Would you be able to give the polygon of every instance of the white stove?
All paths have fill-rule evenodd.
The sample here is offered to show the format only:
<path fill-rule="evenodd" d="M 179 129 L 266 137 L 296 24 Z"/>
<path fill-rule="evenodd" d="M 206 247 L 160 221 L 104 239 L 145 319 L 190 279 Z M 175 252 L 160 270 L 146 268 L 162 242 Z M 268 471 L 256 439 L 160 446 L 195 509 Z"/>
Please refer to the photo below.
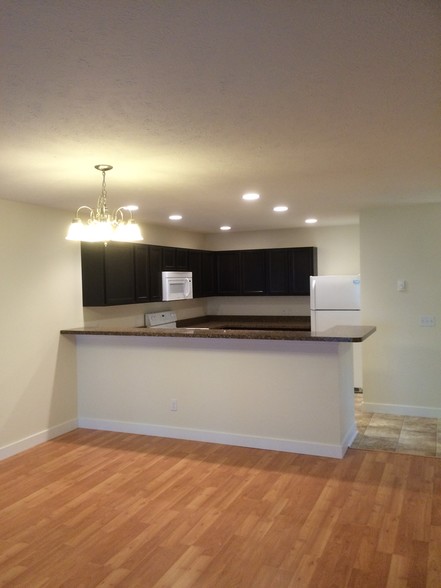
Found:
<path fill-rule="evenodd" d="M 176 319 L 177 321 L 176 313 L 172 311 L 163 311 L 165 312 L 151 313 L 147 313 L 144 315 L 145 319 L 145 326 L 152 328 L 176 328 Z"/>

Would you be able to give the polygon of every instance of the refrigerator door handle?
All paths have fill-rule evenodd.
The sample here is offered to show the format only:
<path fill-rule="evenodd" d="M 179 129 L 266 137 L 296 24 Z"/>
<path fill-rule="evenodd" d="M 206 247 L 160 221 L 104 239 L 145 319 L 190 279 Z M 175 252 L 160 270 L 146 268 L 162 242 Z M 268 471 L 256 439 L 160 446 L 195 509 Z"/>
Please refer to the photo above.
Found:
<path fill-rule="evenodd" d="M 316 301 L 315 303 L 316 297 L 316 281 L 314 277 L 310 277 L 310 309 L 313 310 L 316 308 Z"/>

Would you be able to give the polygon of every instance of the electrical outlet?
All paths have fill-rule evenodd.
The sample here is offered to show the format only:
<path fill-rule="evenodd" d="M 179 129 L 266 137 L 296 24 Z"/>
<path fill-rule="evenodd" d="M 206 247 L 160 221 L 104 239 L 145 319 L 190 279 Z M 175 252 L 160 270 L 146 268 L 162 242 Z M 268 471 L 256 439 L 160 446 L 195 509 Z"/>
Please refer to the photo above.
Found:
<path fill-rule="evenodd" d="M 436 317 L 433 315 L 421 315 L 419 321 L 419 326 L 424 327 L 434 327 L 436 324 Z"/>
<path fill-rule="evenodd" d="M 177 401 L 176 399 L 172 399 L 171 401 L 170 408 L 171 411 L 177 411 Z"/>

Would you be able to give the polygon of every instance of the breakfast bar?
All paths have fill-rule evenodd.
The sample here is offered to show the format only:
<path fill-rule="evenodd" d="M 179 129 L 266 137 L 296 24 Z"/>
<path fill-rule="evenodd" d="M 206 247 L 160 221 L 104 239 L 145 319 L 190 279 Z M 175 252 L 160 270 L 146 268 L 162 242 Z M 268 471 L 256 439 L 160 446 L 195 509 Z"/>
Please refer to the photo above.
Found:
<path fill-rule="evenodd" d="M 260 325 L 205 324 L 197 320 L 194 324 L 173 329 L 129 328 L 83 328 L 62 330 L 64 336 L 75 338 L 77 350 L 78 423 L 81 427 L 193 440 L 341 458 L 357 434 L 354 414 L 353 363 L 352 344 L 363 341 L 376 330 L 372 326 L 336 327 L 320 333 L 288 329 L 280 324 Z"/>

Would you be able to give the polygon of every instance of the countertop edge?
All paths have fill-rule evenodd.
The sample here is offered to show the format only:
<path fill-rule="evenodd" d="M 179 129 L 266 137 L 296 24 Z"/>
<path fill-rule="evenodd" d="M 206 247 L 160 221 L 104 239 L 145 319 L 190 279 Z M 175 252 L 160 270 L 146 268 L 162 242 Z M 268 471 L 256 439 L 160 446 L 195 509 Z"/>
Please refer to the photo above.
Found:
<path fill-rule="evenodd" d="M 210 329 L 186 328 L 166 329 L 141 327 L 123 328 L 95 327 L 84 327 L 60 330 L 61 335 L 92 336 L 90 335 L 105 336 L 165 337 L 178 338 L 230 339 L 255 340 L 275 340 L 313 342 L 344 342 L 359 343 L 365 340 L 376 331 L 376 326 L 363 325 L 349 327 L 343 326 L 335 327 L 319 333 L 313 333 L 304 331 L 270 330 L 248 330 Z"/>

